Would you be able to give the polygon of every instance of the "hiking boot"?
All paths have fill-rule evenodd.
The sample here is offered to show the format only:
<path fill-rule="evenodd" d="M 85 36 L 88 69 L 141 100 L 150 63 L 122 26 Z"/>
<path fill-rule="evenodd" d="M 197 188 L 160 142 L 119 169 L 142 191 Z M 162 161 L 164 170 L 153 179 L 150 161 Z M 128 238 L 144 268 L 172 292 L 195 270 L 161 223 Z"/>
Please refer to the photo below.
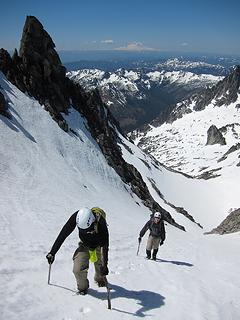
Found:
<path fill-rule="evenodd" d="M 100 287 L 105 287 L 106 285 L 104 280 L 98 280 L 100 281 L 96 281 L 96 282 L 99 288 Z"/>
<path fill-rule="evenodd" d="M 85 290 L 82 290 L 78 292 L 80 296 L 81 295 L 86 295 L 88 291 L 88 289 L 83 289 Z"/>
<path fill-rule="evenodd" d="M 151 259 L 151 251 L 150 250 L 146 250 L 146 254 L 147 254 L 146 258 L 149 259 Z"/>
<path fill-rule="evenodd" d="M 156 257 L 158 250 L 159 249 L 154 249 L 153 251 L 152 260 L 156 261 Z"/>

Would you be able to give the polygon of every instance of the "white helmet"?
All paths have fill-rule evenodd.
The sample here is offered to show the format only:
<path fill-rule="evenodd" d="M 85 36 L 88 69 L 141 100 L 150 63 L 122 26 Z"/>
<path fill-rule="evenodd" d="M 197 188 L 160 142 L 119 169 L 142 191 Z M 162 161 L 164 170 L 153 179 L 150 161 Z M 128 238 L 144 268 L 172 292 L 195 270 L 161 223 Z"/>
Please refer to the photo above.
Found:
<path fill-rule="evenodd" d="M 161 216 L 161 213 L 160 212 L 156 212 L 155 214 L 154 212 L 154 218 L 159 218 L 160 220 Z"/>
<path fill-rule="evenodd" d="M 90 227 L 93 222 L 95 221 L 95 217 L 90 209 L 86 207 L 85 207 L 81 209 L 80 209 L 77 214 L 76 221 L 77 226 L 82 229 L 86 229 Z"/>

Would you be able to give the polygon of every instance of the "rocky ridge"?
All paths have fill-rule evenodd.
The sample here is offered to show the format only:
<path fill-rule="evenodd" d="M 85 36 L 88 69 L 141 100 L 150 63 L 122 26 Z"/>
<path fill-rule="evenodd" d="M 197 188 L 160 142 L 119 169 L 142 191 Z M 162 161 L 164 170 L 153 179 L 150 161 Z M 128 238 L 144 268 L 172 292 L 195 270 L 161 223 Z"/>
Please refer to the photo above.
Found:
<path fill-rule="evenodd" d="M 234 209 L 218 227 L 215 228 L 211 231 L 204 234 L 220 234 L 220 235 L 232 233 L 240 231 L 240 208 L 236 209 Z"/>

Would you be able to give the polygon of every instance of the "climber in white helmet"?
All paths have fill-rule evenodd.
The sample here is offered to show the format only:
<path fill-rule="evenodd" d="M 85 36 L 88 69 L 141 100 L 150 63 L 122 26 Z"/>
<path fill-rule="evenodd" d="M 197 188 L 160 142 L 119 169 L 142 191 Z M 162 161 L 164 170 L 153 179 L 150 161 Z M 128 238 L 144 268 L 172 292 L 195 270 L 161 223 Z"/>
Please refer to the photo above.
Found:
<path fill-rule="evenodd" d="M 151 217 L 151 218 L 144 226 L 140 232 L 139 238 L 138 239 L 139 243 L 141 242 L 142 238 L 148 229 L 149 230 L 150 230 L 146 248 L 146 257 L 147 259 L 151 259 L 151 250 L 153 250 L 152 256 L 152 260 L 156 260 L 156 258 L 159 246 L 163 244 L 165 239 L 165 228 L 162 215 L 160 212 L 155 212 Z"/>
<path fill-rule="evenodd" d="M 52 264 L 55 258 L 55 255 L 60 248 L 66 238 L 72 233 L 77 225 L 80 241 L 78 247 L 73 256 L 73 272 L 77 282 L 77 286 L 80 294 L 86 294 L 89 287 L 89 282 L 87 277 L 89 266 L 89 260 L 93 262 L 95 267 L 95 274 L 94 279 L 100 287 L 106 285 L 106 276 L 108 273 L 108 258 L 109 236 L 106 220 L 105 219 L 106 215 L 104 211 L 97 207 L 91 208 L 84 207 L 73 214 L 69 219 L 62 229 L 46 257 L 49 263 Z"/>

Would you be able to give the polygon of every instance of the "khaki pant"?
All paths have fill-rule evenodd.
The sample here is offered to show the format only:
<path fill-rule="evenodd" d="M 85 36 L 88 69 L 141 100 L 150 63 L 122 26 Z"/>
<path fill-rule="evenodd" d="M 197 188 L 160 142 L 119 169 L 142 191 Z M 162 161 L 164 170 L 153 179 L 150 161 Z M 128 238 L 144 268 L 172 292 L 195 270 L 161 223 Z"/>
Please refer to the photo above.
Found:
<path fill-rule="evenodd" d="M 75 252 L 73 258 L 73 272 L 75 276 L 77 282 L 77 286 L 79 291 L 85 290 L 89 288 L 89 282 L 87 277 L 88 273 L 89 265 L 89 248 L 85 247 L 81 244 L 80 244 L 78 249 Z M 98 247 L 96 249 L 98 261 L 94 263 L 95 270 L 95 274 L 94 279 L 96 282 L 100 282 L 104 281 L 103 276 L 102 277 L 100 273 L 101 261 L 101 249 L 102 248 Z"/>
<path fill-rule="evenodd" d="M 158 249 L 159 247 L 159 246 L 161 239 L 160 237 L 154 237 L 150 235 L 149 236 L 147 243 L 146 250 Z"/>

